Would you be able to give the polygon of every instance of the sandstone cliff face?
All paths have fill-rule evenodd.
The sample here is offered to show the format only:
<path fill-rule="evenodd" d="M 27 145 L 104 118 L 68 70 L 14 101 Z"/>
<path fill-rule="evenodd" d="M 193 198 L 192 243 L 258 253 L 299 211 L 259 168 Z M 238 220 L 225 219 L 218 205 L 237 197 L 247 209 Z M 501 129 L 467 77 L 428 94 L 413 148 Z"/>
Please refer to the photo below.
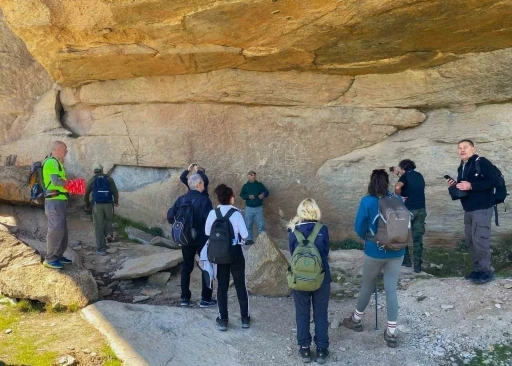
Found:
<path fill-rule="evenodd" d="M 390 1 L 374 0 L 362 1 L 311 0 L 306 2 L 289 0 L 197 1 L 137 0 L 2 0 L 1 4 L 9 25 L 26 43 L 30 51 L 60 84 L 75 85 L 86 81 L 139 77 L 202 73 L 223 68 L 234 68 L 257 71 L 299 70 L 338 74 L 390 73 L 412 68 L 436 66 L 458 58 L 460 54 L 495 50 L 512 46 L 512 32 L 510 16 L 512 9 L 511 1 L 483 0 L 464 0 L 442 1 L 404 0 Z"/>
<path fill-rule="evenodd" d="M 317 199 L 334 240 L 354 235 L 351 226 L 360 197 L 364 195 L 371 169 L 396 165 L 402 158 L 412 158 L 427 180 L 427 243 L 454 242 L 462 234 L 461 207 L 448 199 L 442 175 L 453 175 L 458 163 L 456 142 L 465 137 L 475 140 L 478 149 L 511 176 L 508 168 L 512 103 L 512 42 L 510 12 L 512 1 L 431 1 L 308 2 L 307 8 L 298 1 L 264 1 L 184 2 L 100 0 L 50 2 L 0 0 L 10 27 L 24 40 L 30 51 L 60 85 L 44 95 L 34 109 L 34 113 L 4 128 L 8 137 L 0 147 L 0 164 L 7 165 L 15 157 L 18 166 L 44 157 L 52 140 L 61 139 L 69 145 L 66 167 L 71 176 L 89 176 L 93 162 L 101 162 L 119 184 L 122 201 L 117 212 L 140 222 L 165 227 L 165 211 L 185 189 L 177 177 L 191 161 L 206 167 L 211 183 L 210 194 L 218 183 L 226 183 L 238 192 L 251 168 L 272 192 L 265 207 L 269 232 L 276 237 L 284 234 L 283 223 L 293 215 L 299 202 L 308 195 Z M 508 213 L 501 216 L 502 231 L 511 221 Z"/>

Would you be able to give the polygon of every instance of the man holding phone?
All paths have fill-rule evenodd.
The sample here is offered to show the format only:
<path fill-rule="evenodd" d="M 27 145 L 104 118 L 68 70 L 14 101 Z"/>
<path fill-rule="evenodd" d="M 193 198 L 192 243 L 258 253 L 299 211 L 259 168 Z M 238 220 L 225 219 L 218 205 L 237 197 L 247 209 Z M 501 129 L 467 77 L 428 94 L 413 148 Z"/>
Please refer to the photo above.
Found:
<path fill-rule="evenodd" d="M 395 186 L 395 193 L 403 197 L 404 203 L 406 207 L 413 215 L 411 223 L 413 242 L 413 253 L 414 273 L 421 273 L 423 244 L 423 236 L 425 232 L 425 219 L 427 215 L 425 201 L 425 182 L 421 173 L 417 172 L 415 163 L 409 159 L 405 159 L 399 162 L 399 168 L 389 169 L 394 173 L 401 176 Z M 407 246 L 406 250 L 402 266 L 411 267 L 411 257 Z"/>
<path fill-rule="evenodd" d="M 454 186 L 461 191 L 465 191 L 467 195 L 460 198 L 461 203 L 464 210 L 465 239 L 468 250 L 473 262 L 474 270 L 464 277 L 476 284 L 481 284 L 494 280 L 493 271 L 491 265 L 490 240 L 491 234 L 491 223 L 493 214 L 494 196 L 493 166 L 490 161 L 475 154 L 476 149 L 474 143 L 468 139 L 463 139 L 458 144 L 458 153 L 461 159 L 461 163 L 458 169 L 458 174 L 457 181 L 446 176 L 448 185 Z M 476 162 L 477 158 L 479 163 L 480 171 L 479 173 L 476 168 Z"/>
<path fill-rule="evenodd" d="M 195 174 L 199 174 L 201 177 L 204 183 L 204 189 L 201 193 L 209 197 L 208 190 L 209 180 L 205 173 L 205 169 L 203 167 L 199 167 L 197 164 L 191 163 L 188 167 L 188 168 L 184 170 L 180 176 L 180 180 L 190 191 L 190 188 L 188 184 L 188 179 L 187 177 L 189 173 Z"/>

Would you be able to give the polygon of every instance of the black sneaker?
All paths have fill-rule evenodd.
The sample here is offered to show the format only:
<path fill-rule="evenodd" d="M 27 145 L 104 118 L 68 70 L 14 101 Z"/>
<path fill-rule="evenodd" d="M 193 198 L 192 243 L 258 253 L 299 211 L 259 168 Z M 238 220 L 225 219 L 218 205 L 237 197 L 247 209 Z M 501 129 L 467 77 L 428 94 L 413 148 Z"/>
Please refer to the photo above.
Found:
<path fill-rule="evenodd" d="M 412 264 L 410 260 L 404 260 L 402 264 L 402 266 L 408 267 L 412 267 Z"/>
<path fill-rule="evenodd" d="M 254 241 L 252 240 L 246 240 L 245 243 L 245 245 L 250 245 L 254 244 Z"/>
<path fill-rule="evenodd" d="M 242 328 L 246 329 L 250 328 L 250 316 L 246 317 L 242 317 L 241 321 L 242 325 Z"/>
<path fill-rule="evenodd" d="M 320 364 L 325 364 L 329 356 L 329 352 L 327 348 L 317 348 L 317 357 L 316 362 Z"/>
<path fill-rule="evenodd" d="M 190 299 L 181 299 L 180 306 L 182 307 L 186 307 L 190 306 Z"/>
<path fill-rule="evenodd" d="M 312 359 L 311 358 L 311 354 L 310 347 L 300 347 L 299 352 L 299 354 L 301 358 L 304 363 L 310 363 Z"/>
<path fill-rule="evenodd" d="M 485 273 L 481 272 L 480 275 L 475 277 L 476 278 L 471 279 L 472 282 L 476 284 L 483 284 L 491 281 L 494 279 L 494 275 L 491 271 L 491 273 Z"/>
<path fill-rule="evenodd" d="M 468 280 L 472 280 L 480 276 L 480 272 L 474 271 L 470 272 L 472 273 L 467 274 L 464 278 L 464 279 Z"/>
<path fill-rule="evenodd" d="M 228 320 L 226 319 L 220 319 L 220 317 L 217 317 L 216 319 L 216 323 L 220 331 L 227 331 Z"/>
<path fill-rule="evenodd" d="M 200 307 L 203 308 L 212 307 L 217 305 L 217 301 L 215 300 L 211 300 L 207 301 L 205 300 L 201 300 L 200 303 Z"/>
<path fill-rule="evenodd" d="M 414 266 L 414 273 L 421 273 L 422 269 L 421 270 L 421 266 Z"/>

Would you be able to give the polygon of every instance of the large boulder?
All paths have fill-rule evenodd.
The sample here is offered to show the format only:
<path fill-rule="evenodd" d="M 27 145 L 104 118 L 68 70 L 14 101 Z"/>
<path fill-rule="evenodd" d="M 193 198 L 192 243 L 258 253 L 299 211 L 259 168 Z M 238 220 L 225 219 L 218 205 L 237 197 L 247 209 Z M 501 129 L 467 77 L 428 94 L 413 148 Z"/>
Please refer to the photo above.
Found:
<path fill-rule="evenodd" d="M 4 201 L 17 204 L 22 203 L 29 203 L 31 197 L 30 190 L 27 183 L 27 179 L 30 169 L 28 166 L 0 166 L 0 201 Z"/>
<path fill-rule="evenodd" d="M 98 291 L 96 283 L 90 272 L 75 265 L 67 265 L 63 270 L 54 270 L 43 267 L 41 263 L 41 256 L 32 248 L 18 240 L 13 236 L 5 232 L 0 232 L 0 293 L 12 298 L 19 298 L 36 300 L 54 305 L 83 307 L 98 300 Z"/>
<path fill-rule="evenodd" d="M 287 284 L 286 274 L 288 266 L 288 261 L 274 242 L 269 237 L 264 231 L 258 237 L 255 243 L 247 249 L 246 260 L 246 268 L 247 286 L 250 293 L 254 294 L 274 297 L 281 296 L 288 296 L 291 291 Z"/>
<path fill-rule="evenodd" d="M 117 270 L 111 279 L 130 279 L 148 276 L 167 269 L 175 267 L 183 261 L 183 257 L 180 250 L 173 250 L 161 248 L 161 252 L 136 258 L 126 260 Z"/>

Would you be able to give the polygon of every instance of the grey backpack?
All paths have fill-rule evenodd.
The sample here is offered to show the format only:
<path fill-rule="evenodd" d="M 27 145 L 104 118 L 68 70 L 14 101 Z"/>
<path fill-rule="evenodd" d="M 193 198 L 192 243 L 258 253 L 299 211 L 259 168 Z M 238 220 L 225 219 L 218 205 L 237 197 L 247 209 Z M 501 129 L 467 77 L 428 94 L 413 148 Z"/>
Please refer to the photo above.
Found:
<path fill-rule="evenodd" d="M 411 225 L 412 214 L 405 206 L 401 199 L 394 195 L 388 195 L 379 199 L 379 210 L 378 214 L 373 221 L 374 225 L 378 220 L 377 227 L 377 234 L 370 228 L 369 240 L 376 242 L 380 249 L 395 251 L 403 249 L 412 242 Z"/>

